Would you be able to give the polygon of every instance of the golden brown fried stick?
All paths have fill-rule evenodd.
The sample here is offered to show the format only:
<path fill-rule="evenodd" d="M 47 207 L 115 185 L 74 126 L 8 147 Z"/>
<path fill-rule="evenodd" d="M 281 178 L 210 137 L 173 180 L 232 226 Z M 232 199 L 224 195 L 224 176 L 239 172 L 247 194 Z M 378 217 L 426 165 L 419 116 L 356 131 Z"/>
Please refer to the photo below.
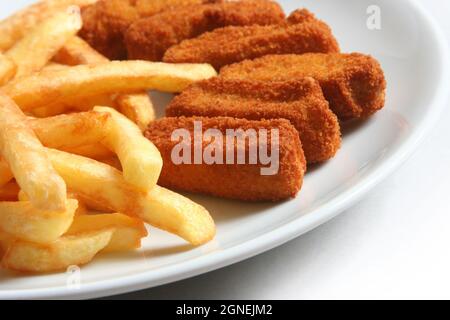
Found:
<path fill-rule="evenodd" d="M 221 71 L 220 76 L 229 79 L 279 80 L 298 79 L 305 77 L 312 77 L 319 81 L 325 97 L 329 102 L 331 109 L 342 120 L 367 117 L 384 107 L 386 83 L 383 71 L 377 60 L 370 56 L 357 53 L 347 54 L 329 54 L 312 53 L 301 55 L 271 55 L 256 59 L 252 61 L 248 60 L 232 65 L 224 67 Z"/>
<path fill-rule="evenodd" d="M 83 38 L 98 51 L 107 57 L 112 60 L 126 58 L 126 49 L 123 40 L 123 35 L 127 29 L 132 23 L 140 18 L 150 16 L 169 8 L 180 6 L 203 3 L 203 0 L 106 0 L 102 0 L 95 4 L 85 8 L 82 13 L 83 17 L 83 28 L 80 33 Z"/>
<path fill-rule="evenodd" d="M 166 11 L 147 18 L 142 19 L 132 24 L 126 33 L 125 40 L 128 52 L 128 58 L 133 59 L 141 59 L 153 61 L 158 61 L 162 59 L 165 52 L 168 48 L 179 43 L 183 40 L 195 37 L 205 32 L 222 27 L 233 25 L 237 26 L 257 24 L 262 25 L 278 24 L 284 22 L 284 14 L 280 6 L 275 2 L 268 0 L 247 0 L 245 1 L 238 1 L 188 6 Z"/>
<path fill-rule="evenodd" d="M 160 150 L 164 160 L 163 172 L 158 183 L 167 187 L 186 191 L 202 193 L 227 198 L 254 201 L 276 201 L 293 197 L 297 194 L 301 187 L 306 167 L 304 156 L 297 130 L 286 120 L 281 119 L 273 120 L 253 121 L 224 117 L 209 118 L 195 117 L 187 118 L 163 118 L 150 124 L 146 135 Z M 203 164 L 194 164 L 196 159 L 194 152 L 189 152 L 195 149 L 194 130 L 200 123 L 204 134 L 211 129 L 218 129 L 217 134 L 222 139 L 212 138 L 213 142 L 218 148 L 223 149 L 223 153 L 216 151 L 216 160 L 221 160 L 223 164 L 208 162 L 206 158 L 200 159 Z M 179 141 L 170 139 L 176 129 L 184 129 L 191 135 L 192 141 L 186 145 L 188 158 L 193 155 L 191 164 L 175 164 L 172 152 L 178 154 L 175 147 Z M 279 151 L 278 171 L 274 170 L 268 175 L 263 175 L 261 169 L 270 167 L 261 163 L 261 157 L 254 154 L 255 150 L 261 151 L 266 146 L 269 154 L 273 156 Z M 246 143 L 239 143 L 235 140 L 230 144 L 226 143 L 228 137 L 233 136 L 226 131 L 240 129 L 249 133 L 253 129 L 259 137 L 255 139 L 248 139 Z M 209 154 L 208 150 L 211 146 L 208 141 L 203 141 L 203 145 L 199 144 L 201 153 Z M 245 155 L 246 164 L 236 164 L 240 153 Z M 227 164 L 226 159 L 227 149 L 232 157 L 234 164 Z M 256 156 L 255 164 L 250 164 L 250 155 Z M 265 139 L 261 133 L 266 129 L 269 139 Z M 277 138 L 275 131 L 279 134 Z"/>
<path fill-rule="evenodd" d="M 166 110 L 166 116 L 200 116 L 211 117 L 224 116 L 254 120 L 283 118 L 289 120 L 299 132 L 306 158 L 309 163 L 321 162 L 332 158 L 340 147 L 340 127 L 336 116 L 332 113 L 317 81 L 311 78 L 307 78 L 291 81 L 269 82 L 241 80 L 229 80 L 218 78 L 211 79 L 194 84 L 173 99 Z"/>
<path fill-rule="evenodd" d="M 253 59 L 270 54 L 301 54 L 309 52 L 331 53 L 339 51 L 339 46 L 336 40 L 327 24 L 317 19 L 310 13 L 305 10 L 300 10 L 302 14 L 295 12 L 288 21 L 293 21 L 282 25 L 261 26 L 257 25 L 249 26 L 231 26 L 214 30 L 193 39 L 186 40 L 168 49 L 164 56 L 163 61 L 176 63 L 189 62 L 208 62 L 218 70 L 224 66 L 247 59 Z"/>

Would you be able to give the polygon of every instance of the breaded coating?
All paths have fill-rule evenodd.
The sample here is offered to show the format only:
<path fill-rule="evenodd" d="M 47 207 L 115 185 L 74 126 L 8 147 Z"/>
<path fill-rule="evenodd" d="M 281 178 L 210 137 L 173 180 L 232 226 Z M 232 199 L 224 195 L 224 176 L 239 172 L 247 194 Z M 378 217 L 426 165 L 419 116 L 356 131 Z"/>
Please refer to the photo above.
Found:
<path fill-rule="evenodd" d="M 188 118 L 182 117 L 178 118 L 163 118 L 150 124 L 145 134 L 158 148 L 162 155 L 164 162 L 159 184 L 171 188 L 183 191 L 201 193 L 225 198 L 252 201 L 277 201 L 294 197 L 301 188 L 306 167 L 306 163 L 297 130 L 286 120 L 273 120 L 253 121 L 224 117 L 211 118 L 195 117 Z M 245 145 L 234 142 L 228 150 L 233 151 L 235 160 L 240 152 L 245 152 L 246 164 L 226 164 L 226 151 L 223 152 L 223 164 L 208 164 L 204 162 L 200 164 L 175 164 L 171 155 L 179 140 L 172 141 L 171 137 L 175 129 L 186 128 L 190 133 L 192 140 L 188 145 L 193 159 L 194 127 L 194 122 L 201 123 L 203 132 L 209 129 L 218 129 L 222 135 L 224 149 L 226 142 L 226 129 L 254 130 L 258 133 L 260 129 L 266 129 L 269 139 L 265 140 L 258 134 L 258 141 L 249 139 Z M 266 168 L 270 165 L 262 165 L 259 156 L 256 164 L 249 164 L 249 158 L 250 150 L 260 150 L 266 146 L 270 155 L 279 154 L 279 171 L 273 175 L 261 175 L 261 168 Z M 211 142 L 203 140 L 202 149 L 205 153 Z M 278 129 L 279 139 L 272 133 L 271 129 Z"/>
<path fill-rule="evenodd" d="M 319 81 L 325 97 L 329 102 L 330 107 L 337 116 L 342 120 L 368 117 L 384 107 L 385 100 L 386 82 L 383 71 L 378 61 L 370 56 L 357 53 L 345 54 L 332 54 L 310 53 L 302 55 L 269 55 L 252 61 L 248 60 L 222 68 L 220 76 L 229 79 L 279 80 L 298 79 L 305 77 L 312 77 Z"/>
<path fill-rule="evenodd" d="M 307 78 L 290 81 L 268 82 L 243 80 L 229 80 L 218 78 L 214 78 L 194 84 L 173 99 L 166 110 L 166 116 L 198 116 L 211 117 L 224 116 L 254 120 L 283 118 L 289 120 L 295 127 L 299 133 L 306 159 L 310 163 L 326 161 L 335 155 L 340 146 L 341 139 L 339 123 L 324 97 L 318 82 L 311 78 Z"/>
<path fill-rule="evenodd" d="M 195 63 L 203 62 L 211 64 L 218 70 L 224 66 L 247 59 L 253 59 L 270 54 L 301 54 L 309 52 L 332 53 L 339 52 L 339 46 L 328 25 L 304 10 L 300 10 L 301 14 L 294 13 L 288 21 L 294 21 L 283 25 L 255 26 L 231 26 L 214 30 L 193 39 L 186 40 L 168 49 L 162 61 L 176 63 L 182 63 L 186 62 Z"/>
<path fill-rule="evenodd" d="M 219 28 L 227 26 L 234 26 L 251 25 L 255 24 L 262 25 L 279 24 L 284 22 L 284 14 L 280 6 L 275 2 L 268 0 L 247 0 L 243 1 L 229 1 L 221 3 L 216 3 L 188 6 L 162 12 L 151 17 L 142 19 L 132 24 L 126 33 L 125 38 L 129 59 L 138 59 L 154 61 L 161 61 L 166 50 L 184 40 L 193 38 L 203 33 Z"/>
<path fill-rule="evenodd" d="M 84 39 L 93 47 L 111 60 L 117 60 L 126 59 L 126 49 L 124 43 L 123 36 L 125 32 L 131 24 L 140 18 L 151 16 L 167 9 L 176 7 L 203 3 L 205 0 L 100 0 L 99 2 L 87 7 L 82 10 L 83 27 L 79 34 Z"/>

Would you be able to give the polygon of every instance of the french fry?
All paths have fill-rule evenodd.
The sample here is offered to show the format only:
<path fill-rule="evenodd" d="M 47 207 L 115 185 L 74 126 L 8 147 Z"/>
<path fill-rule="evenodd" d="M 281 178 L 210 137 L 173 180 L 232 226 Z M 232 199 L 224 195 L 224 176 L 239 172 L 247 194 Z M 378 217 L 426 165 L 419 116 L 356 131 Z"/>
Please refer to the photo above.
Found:
<path fill-rule="evenodd" d="M 67 199 L 73 199 L 77 201 L 78 202 L 78 206 L 74 214 L 75 215 L 84 215 L 88 214 L 89 211 L 85 205 L 80 201 L 78 196 L 76 194 L 72 193 L 69 192 L 67 197 L 69 198 Z M 17 198 L 18 201 L 29 201 L 29 199 L 26 195 L 21 189 L 18 193 Z"/>
<path fill-rule="evenodd" d="M 141 239 L 147 236 L 148 233 L 142 220 L 118 213 L 112 214 L 96 214 L 79 216 L 75 217 L 73 223 L 65 235 L 74 235 L 106 229 L 113 229 L 114 232 L 110 242 L 103 251 L 107 252 L 124 251 L 133 250 L 141 247 Z"/>
<path fill-rule="evenodd" d="M 91 261 L 95 255 L 107 246 L 112 237 L 114 230 L 102 230 L 98 231 L 71 236 L 64 236 L 49 244 L 39 244 L 16 240 L 10 241 L 6 246 L 7 248 L 2 260 L 2 264 L 4 268 L 17 271 L 28 272 L 49 272 L 63 270 L 72 265 L 82 265 Z"/>
<path fill-rule="evenodd" d="M 0 86 L 4 85 L 6 83 L 10 80 L 15 76 L 17 70 L 17 66 L 16 65 L 12 60 L 0 53 Z"/>
<path fill-rule="evenodd" d="M 54 106 L 50 106 L 40 107 L 32 110 L 31 113 L 34 116 L 39 118 L 43 118 L 52 117 L 63 114 L 66 112 L 70 111 L 68 106 L 61 104 L 60 105 Z"/>
<path fill-rule="evenodd" d="M 79 112 L 92 110 L 94 106 L 98 106 L 98 105 L 115 107 L 116 103 L 113 98 L 110 94 L 105 94 L 96 96 L 69 100 L 65 102 L 59 103 L 55 103 L 42 107 L 37 108 L 32 110 L 31 113 L 35 116 L 39 118 L 44 118 L 51 117 L 63 114 L 69 112 Z"/>
<path fill-rule="evenodd" d="M 155 112 L 153 104 L 148 93 L 144 92 L 139 94 L 119 95 L 116 100 L 118 110 L 128 118 L 138 125 L 142 132 L 146 130 L 150 122 L 155 121 Z"/>
<path fill-rule="evenodd" d="M 103 141 L 104 145 L 117 154 L 122 166 L 124 179 L 129 183 L 143 191 L 148 191 L 155 186 L 159 178 L 162 169 L 163 163 L 161 155 L 155 145 L 145 138 L 137 125 L 115 110 L 111 108 L 103 107 L 95 107 L 93 111 L 103 112 L 111 116 L 106 128 L 107 133 Z"/>
<path fill-rule="evenodd" d="M 64 211 L 66 203 L 66 186 L 61 177 L 57 174 L 49 160 L 41 143 L 31 129 L 27 124 L 27 118 L 14 103 L 11 99 L 4 95 L 0 94 L 0 153 L 6 161 L 16 180 L 20 187 L 29 196 L 30 200 L 36 208 L 47 210 Z"/>
<path fill-rule="evenodd" d="M 54 62 L 49 62 L 39 71 L 42 72 L 51 72 L 57 70 L 62 70 L 68 67 L 65 65 Z"/>
<path fill-rule="evenodd" d="M 79 37 L 75 36 L 68 41 L 53 58 L 53 61 L 61 64 L 70 66 L 85 65 L 93 65 L 110 62 L 105 56 L 104 56 L 91 47 L 89 44 Z"/>
<path fill-rule="evenodd" d="M 79 203 L 75 200 L 67 200 L 66 210 L 58 212 L 35 209 L 31 203 L 27 201 L 13 202 L 0 202 L 0 229 L 16 238 L 26 241 L 38 243 L 49 243 L 54 241 L 62 235 L 68 230 L 72 223 L 75 211 Z"/>
<path fill-rule="evenodd" d="M 179 92 L 194 82 L 216 76 L 216 72 L 213 67 L 207 64 L 169 64 L 156 62 L 134 61 L 116 61 L 93 66 L 80 65 L 61 70 L 36 74 L 29 77 L 10 82 L 0 90 L 9 96 L 25 111 L 54 103 L 60 103 L 78 98 L 90 97 L 110 93 L 126 93 L 149 89 L 153 89 L 168 92 Z"/>
<path fill-rule="evenodd" d="M 82 23 L 79 7 L 71 6 L 66 11 L 59 12 L 50 18 L 44 21 L 31 30 L 27 35 L 18 42 L 9 50 L 4 55 L 13 61 L 17 67 L 15 78 L 25 77 L 32 74 L 37 71 L 41 70 L 48 62 L 59 50 L 63 45 L 81 29 Z"/>
<path fill-rule="evenodd" d="M 153 104 L 148 94 L 145 90 L 144 92 L 133 94 L 125 94 L 119 95 L 115 100 L 119 111 L 126 116 L 140 127 L 143 132 L 146 129 L 149 123 L 155 119 L 155 113 Z M 109 62 L 109 60 L 92 48 L 89 44 L 79 37 L 74 37 L 70 41 L 69 40 L 52 60 L 63 64 L 74 66 L 77 65 L 95 65 Z M 113 106 L 109 103 L 97 103 L 97 105 L 106 106 Z"/>
<path fill-rule="evenodd" d="M 41 119 L 31 118 L 28 120 L 31 127 L 43 145 L 51 148 L 60 149 L 76 148 L 81 146 L 98 143 L 104 139 L 106 135 L 105 127 L 111 117 L 108 113 L 91 111 L 86 112 L 67 114 Z"/>
<path fill-rule="evenodd" d="M 90 207 L 101 208 L 105 213 L 109 210 L 139 217 L 148 223 L 156 227 L 178 235 L 194 245 L 201 245 L 211 240 L 215 234 L 215 223 L 205 208 L 178 194 L 156 185 L 150 192 L 142 192 L 124 180 L 121 172 L 105 164 L 86 158 L 52 149 L 47 149 L 47 153 L 55 168 L 65 180 L 70 190 L 74 192 Z"/>
<path fill-rule="evenodd" d="M 0 22 L 0 51 L 5 51 L 9 49 L 18 41 L 32 30 L 36 25 L 52 16 L 56 13 L 66 9 L 68 6 L 75 5 L 81 7 L 95 3 L 98 0 L 47 0 L 45 1 L 40 1 L 25 8 L 17 12 L 13 15 L 1 21 Z"/>
<path fill-rule="evenodd" d="M 61 151 L 64 151 L 77 155 L 85 157 L 92 159 L 99 160 L 109 159 L 115 156 L 115 154 L 110 150 L 101 144 L 89 144 L 91 145 L 87 145 L 74 148 L 65 148 Z"/>
<path fill-rule="evenodd" d="M 10 182 L 0 188 L 0 203 L 1 205 L 1 201 L 17 201 L 20 190 L 19 186 L 14 182 Z"/>

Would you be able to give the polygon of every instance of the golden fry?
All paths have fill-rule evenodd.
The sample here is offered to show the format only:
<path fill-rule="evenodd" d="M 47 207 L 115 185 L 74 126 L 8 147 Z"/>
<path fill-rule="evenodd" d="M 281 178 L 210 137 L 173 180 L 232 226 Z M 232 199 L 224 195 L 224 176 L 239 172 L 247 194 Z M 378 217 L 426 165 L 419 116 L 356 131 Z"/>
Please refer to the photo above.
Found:
<path fill-rule="evenodd" d="M 109 252 L 133 250 L 141 247 L 141 239 L 149 235 L 142 220 L 118 213 L 112 214 L 93 214 L 80 216 L 76 216 L 70 228 L 65 235 L 74 235 L 107 229 L 113 229 L 114 231 L 113 235 L 109 244 L 105 247 L 104 251 Z"/>
<path fill-rule="evenodd" d="M 110 108 L 102 107 L 95 107 L 93 111 L 102 112 L 111 115 L 107 128 L 107 132 L 103 144 L 115 152 L 120 160 L 123 170 L 124 179 L 129 183 L 143 191 L 148 191 L 155 186 L 159 178 L 163 164 L 161 155 L 157 148 L 149 140 L 145 138 L 137 125 L 115 110 Z"/>
<path fill-rule="evenodd" d="M 68 200 L 66 210 L 62 211 L 51 211 L 35 209 L 31 203 L 27 201 L 13 202 L 0 202 L 0 230 L 16 238 L 26 241 L 38 243 L 49 243 L 56 240 L 68 230 L 72 223 L 75 211 L 79 203 L 75 200 Z"/>
<path fill-rule="evenodd" d="M 48 118 L 39 119 L 33 118 L 29 119 L 30 125 L 41 142 L 47 147 L 58 149 L 76 148 L 86 145 L 97 143 L 104 139 L 106 134 L 104 128 L 111 116 L 102 112 L 91 111 L 87 112 L 66 114 Z"/>
<path fill-rule="evenodd" d="M 153 104 L 149 95 L 147 92 L 144 92 L 139 94 L 119 95 L 116 100 L 118 110 L 128 118 L 138 125 L 142 132 L 145 131 L 148 126 L 151 122 L 155 120 L 155 112 Z"/>
<path fill-rule="evenodd" d="M 134 122 L 144 131 L 150 122 L 154 120 L 155 114 L 153 104 L 147 92 L 141 92 L 143 93 L 131 94 L 123 94 L 118 96 L 116 100 L 118 110 Z M 55 61 L 68 65 L 93 65 L 110 62 L 109 60 L 92 48 L 89 44 L 79 37 L 75 37 L 66 44 L 54 58 Z M 99 103 L 96 105 L 109 106 L 113 106 L 110 104 Z"/>
<path fill-rule="evenodd" d="M 176 193 L 160 187 L 156 186 L 149 192 L 142 192 L 125 181 L 121 172 L 107 165 L 93 160 L 48 148 L 47 153 L 56 169 L 66 181 L 70 190 L 78 194 L 82 200 L 90 207 L 100 208 L 105 212 L 109 210 L 139 217 L 148 223 L 156 227 L 178 235 L 194 245 L 201 245 L 211 240 L 215 234 L 215 223 L 205 208 Z"/>
<path fill-rule="evenodd" d="M 36 25 L 60 11 L 64 10 L 69 6 L 74 5 L 82 7 L 92 4 L 99 0 L 44 0 L 31 5 L 17 12 L 11 16 L 1 21 L 0 22 L 0 51 L 5 51 L 9 49 L 19 40 L 30 32 Z"/>
<path fill-rule="evenodd" d="M 4 268 L 17 271 L 28 272 L 47 272 L 63 270 L 70 266 L 75 265 L 79 266 L 90 262 L 98 252 L 105 248 L 111 240 L 114 230 L 102 230 L 94 232 L 71 236 L 64 236 L 53 242 L 45 245 L 13 240 L 9 240 L 6 251 L 2 260 L 2 264 Z"/>
<path fill-rule="evenodd" d="M 82 22 L 79 7 L 70 7 L 66 10 L 58 13 L 40 24 L 34 28 L 23 38 L 18 42 L 9 50 L 4 55 L 12 60 L 17 66 L 16 78 L 28 76 L 42 69 L 48 62 L 70 38 L 74 36 L 81 28 Z"/>
<path fill-rule="evenodd" d="M 79 37 L 75 36 L 68 41 L 53 58 L 53 61 L 65 65 L 73 66 L 80 65 L 93 65 L 97 64 L 106 63 L 110 61 L 105 57 L 92 48 L 91 48 L 89 44 Z"/>
<path fill-rule="evenodd" d="M 194 82 L 216 76 L 216 72 L 209 64 L 171 64 L 137 61 L 117 61 L 93 66 L 77 66 L 68 68 L 64 70 L 42 73 L 11 82 L 2 88 L 3 92 L 9 96 L 24 110 L 31 110 L 38 107 L 72 100 L 76 98 L 80 98 L 116 92 L 120 93 L 151 89 L 167 92 L 179 92 Z"/>
<path fill-rule="evenodd" d="M 61 211 L 65 209 L 66 201 L 66 186 L 63 180 L 55 171 L 46 155 L 41 143 L 28 125 L 26 117 L 12 100 L 6 96 L 0 94 L 0 153 L 6 161 L 16 180 L 20 187 L 29 196 L 30 200 L 37 208 L 47 210 L 56 210 Z"/>

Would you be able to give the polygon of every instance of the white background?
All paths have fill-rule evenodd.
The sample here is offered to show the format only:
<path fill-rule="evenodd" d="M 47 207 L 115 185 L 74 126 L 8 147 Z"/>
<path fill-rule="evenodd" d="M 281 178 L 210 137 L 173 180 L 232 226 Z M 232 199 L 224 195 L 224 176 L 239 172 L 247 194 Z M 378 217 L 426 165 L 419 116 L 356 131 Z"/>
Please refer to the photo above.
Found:
<path fill-rule="evenodd" d="M 433 132 L 407 163 L 387 180 L 372 191 L 363 201 L 330 222 L 285 245 L 254 258 L 227 268 L 173 284 L 121 296 L 118 298 L 133 299 L 318 299 L 377 298 L 450 298 L 450 110 L 444 114 Z M 450 41 L 450 2 L 439 0 L 421 0 L 442 26 Z M 28 0 L 15 0 L 13 6 L 17 7 Z M 7 12 L 0 12 L 1 17 Z"/>

